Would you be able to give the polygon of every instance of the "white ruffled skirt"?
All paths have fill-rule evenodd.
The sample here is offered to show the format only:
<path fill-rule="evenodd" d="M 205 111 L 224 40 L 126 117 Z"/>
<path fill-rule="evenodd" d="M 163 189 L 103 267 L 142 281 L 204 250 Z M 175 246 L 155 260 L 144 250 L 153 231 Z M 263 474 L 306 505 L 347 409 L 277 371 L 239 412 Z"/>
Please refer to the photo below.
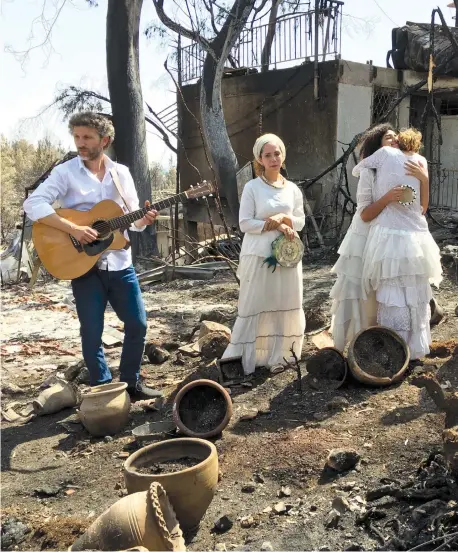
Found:
<path fill-rule="evenodd" d="M 343 348 L 358 330 L 373 324 L 376 304 L 376 323 L 391 328 L 404 338 L 409 346 L 412 359 L 420 358 L 428 354 L 431 341 L 430 326 L 430 310 L 429 303 L 432 297 L 431 284 L 438 286 L 442 279 L 439 248 L 429 232 L 419 232 L 393 229 L 374 224 L 369 230 L 361 257 L 362 240 L 350 235 L 347 243 L 343 242 L 339 252 L 341 256 L 333 269 L 339 276 L 331 292 L 333 300 L 333 333 L 337 348 Z M 357 286 L 359 273 L 361 286 Z M 368 322 L 366 316 L 373 317 Z"/>
<path fill-rule="evenodd" d="M 231 341 L 222 358 L 241 356 L 245 374 L 254 373 L 256 366 L 271 366 L 291 359 L 291 347 L 300 359 L 305 329 L 305 316 L 302 304 L 303 293 L 302 262 L 292 268 L 277 267 L 275 271 L 262 264 L 265 258 L 252 255 L 246 255 L 241 257 L 237 274 L 240 280 L 240 287 L 237 318 L 232 332 Z"/>
<path fill-rule="evenodd" d="M 366 294 L 362 280 L 364 255 L 370 224 L 362 222 L 358 211 L 354 216 L 352 222 L 338 251 L 340 257 L 330 272 L 337 274 L 337 279 L 330 293 L 332 301 L 331 312 L 332 316 L 331 329 L 335 347 L 342 351 L 358 332 L 370 326 L 377 324 L 377 306 L 374 292 Z"/>

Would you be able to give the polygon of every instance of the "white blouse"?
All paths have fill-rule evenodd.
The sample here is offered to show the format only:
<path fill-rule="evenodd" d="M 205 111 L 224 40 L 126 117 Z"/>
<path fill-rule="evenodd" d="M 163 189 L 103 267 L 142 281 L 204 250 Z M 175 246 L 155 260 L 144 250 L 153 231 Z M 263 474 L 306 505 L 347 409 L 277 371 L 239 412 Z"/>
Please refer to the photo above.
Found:
<path fill-rule="evenodd" d="M 397 148 L 386 146 L 381 148 L 370 156 L 364 159 L 354 167 L 352 172 L 353 176 L 359 176 L 363 169 L 376 169 L 376 176 L 372 190 L 367 189 L 370 184 L 369 178 L 361 183 L 359 192 L 362 198 L 358 200 L 358 207 L 364 203 L 369 204 L 378 200 L 395 186 L 410 185 L 416 191 L 416 200 L 410 205 L 405 205 L 395 202 L 388 204 L 372 223 L 391 228 L 412 231 L 429 231 L 426 219 L 422 212 L 420 201 L 420 181 L 415 177 L 406 175 L 405 162 L 414 161 L 427 168 L 427 160 L 419 154 L 407 155 Z"/>
<path fill-rule="evenodd" d="M 268 217 L 281 213 L 291 217 L 293 228 L 296 232 L 301 230 L 305 223 L 302 192 L 293 182 L 285 181 L 285 186 L 281 189 L 270 186 L 264 182 L 261 178 L 257 177 L 246 184 L 242 194 L 239 213 L 239 223 L 241 231 L 245 234 L 242 246 L 241 255 L 253 255 L 267 257 L 271 254 L 271 243 L 282 233 L 277 230 L 263 232 L 265 221 Z"/>

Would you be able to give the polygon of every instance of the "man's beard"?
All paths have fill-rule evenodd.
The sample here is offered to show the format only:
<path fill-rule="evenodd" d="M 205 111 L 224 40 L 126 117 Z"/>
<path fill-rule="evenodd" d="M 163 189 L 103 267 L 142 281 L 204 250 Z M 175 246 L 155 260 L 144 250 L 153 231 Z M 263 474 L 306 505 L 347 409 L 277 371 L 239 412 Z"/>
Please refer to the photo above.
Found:
<path fill-rule="evenodd" d="M 79 155 L 83 161 L 91 161 L 97 159 L 103 152 L 103 148 L 99 147 L 101 148 L 94 148 L 88 149 L 83 155 L 79 150 Z"/>

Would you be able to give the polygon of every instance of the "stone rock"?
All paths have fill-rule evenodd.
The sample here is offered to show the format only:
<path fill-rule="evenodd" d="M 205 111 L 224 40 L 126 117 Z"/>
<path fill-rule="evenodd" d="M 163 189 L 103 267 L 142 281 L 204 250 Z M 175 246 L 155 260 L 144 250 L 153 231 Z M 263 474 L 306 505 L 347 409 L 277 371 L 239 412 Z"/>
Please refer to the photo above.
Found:
<path fill-rule="evenodd" d="M 335 510 L 331 510 L 330 514 L 328 515 L 326 519 L 325 526 L 328 528 L 335 528 L 338 526 L 341 516 L 341 514 Z"/>
<path fill-rule="evenodd" d="M 318 421 L 324 421 L 329 416 L 325 413 L 320 412 L 316 412 L 313 414 L 313 418 Z"/>
<path fill-rule="evenodd" d="M 262 510 L 262 513 L 271 513 L 272 511 L 272 507 L 268 506 Z"/>
<path fill-rule="evenodd" d="M 346 398 L 341 396 L 336 396 L 338 397 L 335 397 L 326 404 L 326 408 L 331 411 L 337 411 L 342 410 L 348 407 L 349 406 L 349 402 Z"/>
<path fill-rule="evenodd" d="M 350 504 L 348 500 L 344 497 L 340 496 L 336 496 L 338 497 L 335 497 L 332 503 L 332 508 L 338 512 L 342 515 L 345 511 L 350 510 Z"/>
<path fill-rule="evenodd" d="M 282 486 L 280 490 L 277 492 L 277 496 L 280 498 L 285 497 L 290 497 L 291 495 L 291 490 L 290 488 L 286 486 Z"/>
<path fill-rule="evenodd" d="M 157 365 L 162 364 L 167 361 L 170 357 L 170 353 L 166 350 L 158 346 L 152 342 L 148 342 L 145 347 L 145 352 L 151 364 Z"/>
<path fill-rule="evenodd" d="M 249 493 L 247 494 L 254 493 L 256 489 L 256 488 L 254 485 L 250 484 L 247 484 L 242 486 L 241 491 L 243 493 Z"/>
<path fill-rule="evenodd" d="M 274 513 L 279 514 L 277 515 L 283 514 L 287 512 L 287 507 L 285 503 L 283 502 L 278 502 L 273 508 Z"/>
<path fill-rule="evenodd" d="M 239 421 L 249 421 L 253 420 L 257 417 L 259 413 L 258 409 L 254 408 L 247 411 L 248 410 L 243 410 L 240 416 Z"/>
<path fill-rule="evenodd" d="M 51 497 L 57 496 L 60 492 L 61 491 L 61 487 L 57 486 L 45 485 L 45 486 L 38 488 L 34 489 L 33 492 L 34 496 L 36 496 L 40 498 Z"/>
<path fill-rule="evenodd" d="M 231 330 L 226 326 L 217 322 L 206 320 L 201 322 L 199 333 L 199 340 L 211 333 L 217 332 L 227 336 L 229 340 L 231 336 Z"/>
<path fill-rule="evenodd" d="M 162 343 L 162 348 L 169 352 L 175 351 L 176 350 L 180 347 L 180 343 L 177 341 L 167 341 Z"/>
<path fill-rule="evenodd" d="M 209 359 L 221 358 L 224 352 L 229 344 L 230 340 L 229 336 L 220 332 L 213 332 L 206 334 L 203 338 L 199 340 L 200 347 L 200 351 L 203 357 Z"/>
<path fill-rule="evenodd" d="M 355 451 L 351 449 L 333 449 L 329 454 L 327 460 L 327 466 L 328 466 L 338 472 L 343 472 L 347 471 L 351 469 L 356 465 L 360 458 L 360 455 Z"/>
<path fill-rule="evenodd" d="M 233 520 L 227 515 L 223 515 L 214 522 L 213 532 L 223 533 L 229 531 L 233 526 Z"/>
<path fill-rule="evenodd" d="M 456 316 L 458 316 L 458 304 L 455 308 L 455 312 L 454 310 Z"/>
<path fill-rule="evenodd" d="M 261 551 L 262 552 L 270 552 L 274 550 L 272 545 L 270 541 L 264 541 L 261 545 L 260 549 Z"/>
<path fill-rule="evenodd" d="M 85 360 L 81 360 L 77 363 L 69 366 L 65 369 L 64 373 L 64 377 L 66 381 L 71 382 L 75 380 L 80 373 L 83 367 L 85 367 Z"/>
<path fill-rule="evenodd" d="M 9 518 L 2 522 L 1 535 L 1 550 L 12 550 L 16 548 L 26 537 L 26 536 L 31 530 L 26 524 L 15 518 Z"/>
<path fill-rule="evenodd" d="M 214 550 L 220 552 L 225 552 L 227 551 L 226 544 L 224 543 L 217 543 Z"/>
<path fill-rule="evenodd" d="M 339 489 L 345 491 L 350 491 L 354 489 L 356 485 L 356 481 L 346 481 L 348 482 L 343 482 L 339 485 Z"/>
<path fill-rule="evenodd" d="M 22 388 L 15 384 L 10 382 L 3 382 L 1 388 L 2 395 L 3 394 L 8 395 L 21 394 L 25 392 Z"/>
<path fill-rule="evenodd" d="M 90 374 L 88 368 L 85 366 L 83 366 L 80 371 L 79 375 L 76 377 L 75 382 L 78 384 L 83 384 L 90 385 Z"/>
<path fill-rule="evenodd" d="M 240 523 L 242 528 L 248 528 L 252 527 L 255 523 L 255 522 L 254 518 L 250 515 L 249 516 L 245 516 L 241 518 Z"/>
<path fill-rule="evenodd" d="M 218 308 L 207 312 L 202 313 L 200 317 L 200 322 L 204 321 L 209 322 L 209 321 L 214 322 L 221 324 L 225 324 L 227 322 L 231 322 L 235 319 L 237 314 L 236 310 L 230 309 L 231 310 L 226 310 L 222 308 Z"/>
<path fill-rule="evenodd" d="M 264 476 L 260 473 L 255 473 L 254 472 L 253 477 L 254 482 L 259 483 L 261 483 L 260 484 L 265 482 L 265 480 Z"/>

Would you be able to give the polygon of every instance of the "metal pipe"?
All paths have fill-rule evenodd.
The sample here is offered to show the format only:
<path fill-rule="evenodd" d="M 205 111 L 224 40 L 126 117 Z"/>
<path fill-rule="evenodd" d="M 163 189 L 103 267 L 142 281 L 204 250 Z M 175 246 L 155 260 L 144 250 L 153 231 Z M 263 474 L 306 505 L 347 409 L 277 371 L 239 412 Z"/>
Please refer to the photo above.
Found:
<path fill-rule="evenodd" d="M 319 100 L 319 70 L 318 55 L 319 39 L 318 35 L 319 29 L 319 18 L 318 20 L 320 0 L 315 0 L 315 10 L 314 15 L 315 19 L 314 24 L 314 30 L 315 34 L 314 41 L 315 52 L 314 71 L 314 96 L 315 100 Z"/>

